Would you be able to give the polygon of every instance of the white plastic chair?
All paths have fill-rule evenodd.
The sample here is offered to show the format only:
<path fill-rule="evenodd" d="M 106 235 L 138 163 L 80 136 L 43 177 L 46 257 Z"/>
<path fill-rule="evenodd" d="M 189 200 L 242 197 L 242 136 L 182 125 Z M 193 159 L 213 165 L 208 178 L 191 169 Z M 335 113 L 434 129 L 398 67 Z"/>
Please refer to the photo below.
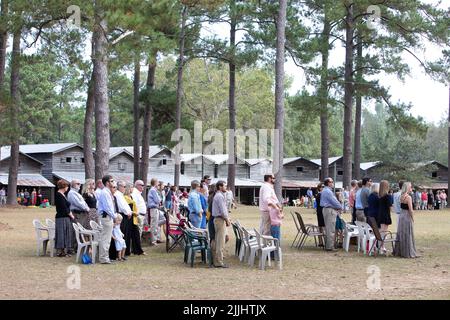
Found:
<path fill-rule="evenodd" d="M 78 245 L 77 250 L 76 261 L 78 264 L 80 256 L 84 248 L 84 253 L 86 253 L 89 246 L 93 247 L 92 248 L 92 263 L 94 264 L 95 263 L 97 248 L 98 250 L 98 241 L 94 241 L 93 238 L 95 234 L 95 232 L 91 230 L 87 230 L 85 229 L 79 224 L 72 223 L 73 227 L 75 231 L 77 243 Z M 86 240 L 86 236 L 89 237 L 89 240 Z"/>
<path fill-rule="evenodd" d="M 358 227 L 359 235 L 360 245 L 364 254 L 367 254 L 368 250 L 367 249 L 367 243 L 369 246 L 369 248 L 371 248 L 375 240 L 375 236 L 372 229 L 368 223 L 359 221 L 355 221 L 355 223 Z"/>
<path fill-rule="evenodd" d="M 33 221 L 33 225 L 35 229 L 37 240 L 37 256 L 41 256 L 41 246 L 43 247 L 44 257 L 46 254 L 47 250 L 47 246 L 49 242 L 49 231 L 47 227 L 43 225 L 42 224 L 38 219 L 34 219 Z M 43 236 L 43 231 L 47 231 L 47 236 Z"/>
<path fill-rule="evenodd" d="M 242 227 L 243 232 L 244 234 L 244 238 L 247 246 L 247 250 L 246 254 L 248 258 L 248 264 L 253 267 L 256 255 L 258 254 L 259 246 L 257 242 L 256 237 L 252 241 L 250 237 L 252 235 L 251 234 L 246 228 Z"/>
<path fill-rule="evenodd" d="M 56 226 L 54 221 L 50 219 L 47 218 L 46 220 L 46 224 L 48 228 L 48 232 L 50 249 L 50 253 L 51 257 L 54 257 L 55 241 L 55 234 Z"/>
<path fill-rule="evenodd" d="M 344 222 L 345 226 L 344 231 L 344 249 L 347 253 L 349 251 L 350 239 L 354 237 L 357 237 L 358 239 L 358 251 L 359 253 L 361 241 L 359 241 L 359 229 L 356 225 L 352 225 Z"/>
<path fill-rule="evenodd" d="M 249 259 L 250 255 L 250 249 L 252 245 L 256 245 L 256 238 L 255 238 L 253 233 L 249 230 L 247 230 L 249 236 L 250 237 L 246 238 L 242 227 L 239 221 L 236 221 L 235 223 L 237 227 L 238 232 L 242 240 L 240 250 L 239 256 L 239 260 L 242 262 Z"/>
<path fill-rule="evenodd" d="M 254 230 L 258 246 L 259 248 L 258 252 L 260 256 L 259 265 L 260 270 L 265 270 L 265 264 L 267 260 L 269 266 L 271 266 L 271 259 L 270 255 L 272 251 L 277 254 L 279 263 L 279 269 L 282 270 L 282 260 L 281 249 L 278 239 L 268 236 L 261 235 L 255 228 Z"/>

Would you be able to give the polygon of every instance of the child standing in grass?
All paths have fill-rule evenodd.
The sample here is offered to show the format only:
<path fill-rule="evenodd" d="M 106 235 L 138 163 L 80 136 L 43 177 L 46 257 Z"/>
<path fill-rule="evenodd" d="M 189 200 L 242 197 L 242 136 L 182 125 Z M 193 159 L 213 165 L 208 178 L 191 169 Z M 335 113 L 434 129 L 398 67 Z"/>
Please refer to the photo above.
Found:
<path fill-rule="evenodd" d="M 269 206 L 269 212 L 271 223 L 271 236 L 275 238 L 280 242 L 281 238 L 281 234 L 280 232 L 282 219 L 284 218 L 284 214 L 278 206 L 271 207 L 273 206 Z M 276 196 L 272 198 L 267 202 L 272 202 L 275 204 L 279 203 L 278 202 L 278 198 L 277 200 Z"/>
<path fill-rule="evenodd" d="M 114 222 L 113 232 L 112 233 L 112 237 L 114 240 L 117 253 L 117 260 L 120 261 L 126 261 L 125 256 L 126 244 L 124 239 L 123 238 L 123 234 L 120 228 L 121 223 L 123 218 L 122 215 L 118 214 Z"/>

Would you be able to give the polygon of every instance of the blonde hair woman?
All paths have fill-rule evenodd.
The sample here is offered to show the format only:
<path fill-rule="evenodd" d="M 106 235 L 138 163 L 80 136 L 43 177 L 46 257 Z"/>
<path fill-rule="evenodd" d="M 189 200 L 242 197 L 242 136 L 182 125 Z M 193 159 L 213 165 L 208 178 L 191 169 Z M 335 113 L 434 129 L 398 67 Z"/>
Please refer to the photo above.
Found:
<path fill-rule="evenodd" d="M 89 225 L 89 221 L 94 221 L 98 223 L 97 206 L 97 201 L 95 193 L 95 181 L 92 179 L 87 179 L 84 184 L 82 190 L 82 195 L 89 208 L 88 220 L 88 224 L 86 225 Z"/>
<path fill-rule="evenodd" d="M 388 231 L 389 225 L 393 224 L 392 223 L 391 216 L 391 212 L 392 202 L 391 197 L 389 194 L 389 183 L 387 180 L 383 180 L 380 182 L 379 195 L 379 215 L 378 213 L 377 223 L 380 229 L 380 233 L 384 236 Z M 385 253 L 387 251 L 383 242 L 380 249 Z"/>
<path fill-rule="evenodd" d="M 403 185 L 401 194 L 400 198 L 401 212 L 399 216 L 399 221 L 397 229 L 397 240 L 394 251 L 394 255 L 407 258 L 415 258 L 419 256 L 416 253 L 413 225 L 414 223 L 413 210 L 412 199 L 410 195 L 412 189 L 410 182 L 405 182 Z"/>
<path fill-rule="evenodd" d="M 123 194 L 125 199 L 127 203 L 130 207 L 132 211 L 132 220 L 133 218 L 132 224 L 130 227 L 130 246 L 126 247 L 125 255 L 129 256 L 132 248 L 133 254 L 138 255 L 146 255 L 144 251 L 142 250 L 140 233 L 139 231 L 139 227 L 138 214 L 139 216 L 137 205 L 135 201 L 132 197 L 133 185 L 128 183 L 127 183 Z"/>

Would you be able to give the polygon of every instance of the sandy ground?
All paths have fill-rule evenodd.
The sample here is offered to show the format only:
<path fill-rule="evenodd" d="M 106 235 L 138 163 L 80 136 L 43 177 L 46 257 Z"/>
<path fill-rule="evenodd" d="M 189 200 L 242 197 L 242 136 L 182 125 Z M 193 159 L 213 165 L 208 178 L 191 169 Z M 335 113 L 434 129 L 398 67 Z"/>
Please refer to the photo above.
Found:
<path fill-rule="evenodd" d="M 35 235 L 32 225 L 32 219 L 54 218 L 54 209 L 0 209 L 0 284 L 0 299 L 412 299 L 450 299 L 450 211 L 430 212 L 417 212 L 415 225 L 416 245 L 422 257 L 418 259 L 406 259 L 380 256 L 368 257 L 356 252 L 356 247 L 351 247 L 349 254 L 341 250 L 335 253 L 328 253 L 314 247 L 311 240 L 302 252 L 289 247 L 295 235 L 295 226 L 289 213 L 293 208 L 287 208 L 282 231 L 284 267 L 281 271 L 273 267 L 264 271 L 242 264 L 234 255 L 234 237 L 231 227 L 226 262 L 230 265 L 229 269 L 208 268 L 198 260 L 192 269 L 183 263 L 183 252 L 179 249 L 167 254 L 163 245 L 156 247 L 145 247 L 148 256 L 131 256 L 127 262 L 110 265 L 87 265 L 75 264 L 75 258 L 37 257 Z M 233 213 L 233 218 L 240 220 L 245 227 L 258 227 L 259 215 L 255 207 L 242 207 Z M 80 289 L 70 289 L 66 283 L 71 283 L 71 266 L 80 267 Z M 380 290 L 368 290 L 367 283 L 377 284 L 372 279 L 379 270 Z M 317 222 L 312 210 L 301 209 L 306 222 Z M 350 217 L 343 216 L 348 221 Z"/>

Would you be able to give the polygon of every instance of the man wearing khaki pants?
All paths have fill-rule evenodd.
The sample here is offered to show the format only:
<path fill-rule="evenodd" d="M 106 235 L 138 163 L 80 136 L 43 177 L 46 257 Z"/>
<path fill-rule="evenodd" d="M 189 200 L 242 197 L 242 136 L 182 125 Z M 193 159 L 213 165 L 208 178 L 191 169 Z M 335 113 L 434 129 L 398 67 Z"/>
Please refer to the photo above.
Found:
<path fill-rule="evenodd" d="M 260 187 L 259 202 L 259 209 L 261 213 L 260 229 L 260 233 L 263 235 L 271 236 L 271 222 L 269 212 L 270 207 L 282 211 L 282 208 L 276 196 L 274 189 L 275 176 L 272 174 L 268 174 L 264 176 L 264 184 Z"/>
<path fill-rule="evenodd" d="M 105 264 L 111 264 L 109 257 L 109 249 L 111 241 L 113 225 L 113 222 L 116 216 L 116 211 L 114 203 L 114 193 L 115 183 L 111 175 L 107 175 L 102 178 L 102 181 L 105 187 L 99 193 L 99 197 L 97 201 L 98 207 L 98 211 L 100 222 L 102 227 L 102 231 L 100 232 L 99 251 L 99 259 L 100 263 Z"/>
<path fill-rule="evenodd" d="M 146 203 L 142 194 L 144 190 L 144 182 L 141 180 L 137 180 L 135 183 L 135 187 L 134 187 L 131 195 L 133 200 L 137 203 L 136 204 L 138 211 L 138 217 L 137 215 L 138 222 L 138 226 L 140 237 L 142 237 L 142 234 L 144 225 L 144 221 L 147 211 Z"/>
<path fill-rule="evenodd" d="M 228 209 L 226 203 L 225 192 L 226 194 L 226 183 L 223 181 L 218 181 L 216 185 L 216 192 L 213 199 L 212 206 L 212 216 L 214 217 L 215 239 L 214 266 L 217 268 L 228 268 L 228 266 L 224 263 L 223 258 L 223 254 L 225 243 L 226 233 L 226 229 L 230 224 Z"/>
<path fill-rule="evenodd" d="M 323 215 L 325 224 L 326 232 L 326 251 L 336 251 L 335 246 L 335 238 L 336 220 L 338 212 L 342 210 L 341 203 L 337 199 L 332 190 L 334 182 L 331 178 L 326 178 L 324 181 L 324 188 L 321 194 L 320 205 L 323 209 Z"/>

